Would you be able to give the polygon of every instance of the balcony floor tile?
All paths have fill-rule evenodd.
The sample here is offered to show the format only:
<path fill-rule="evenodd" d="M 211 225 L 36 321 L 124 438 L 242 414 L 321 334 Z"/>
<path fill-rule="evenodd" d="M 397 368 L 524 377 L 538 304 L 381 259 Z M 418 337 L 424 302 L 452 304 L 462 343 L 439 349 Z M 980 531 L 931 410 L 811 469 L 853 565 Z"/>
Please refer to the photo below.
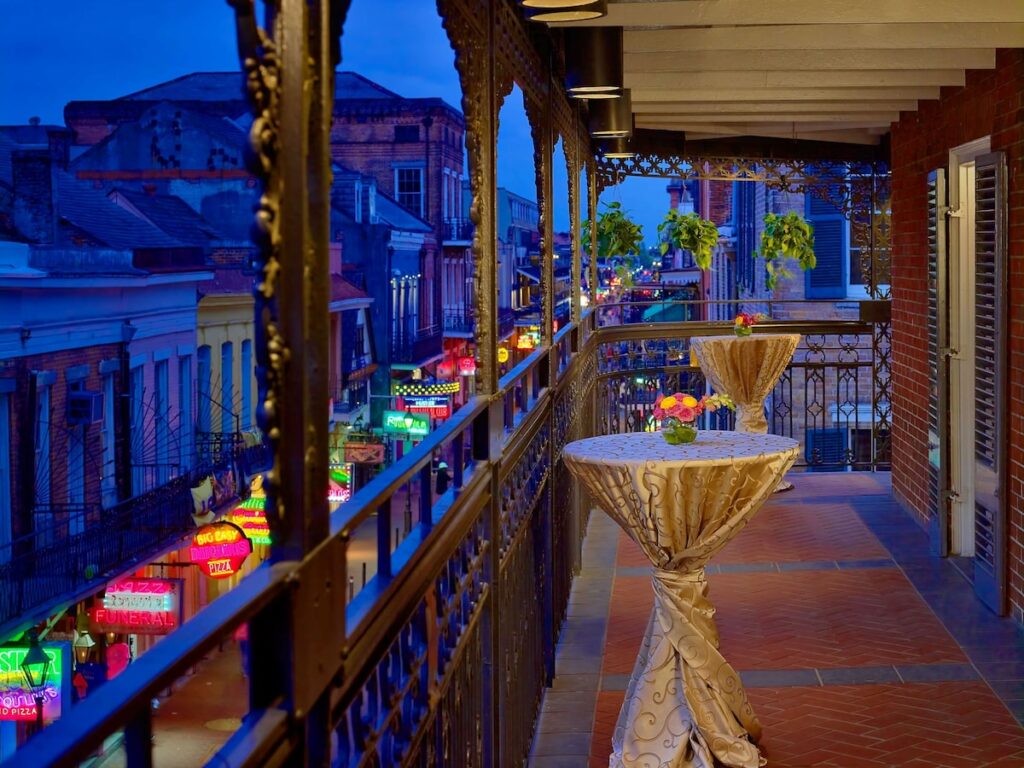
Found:
<path fill-rule="evenodd" d="M 744 530 L 706 568 L 724 654 L 739 671 L 765 730 L 762 747 L 770 765 L 784 768 L 874 766 L 1024 766 L 1024 631 L 1011 621 L 993 616 L 976 599 L 960 568 L 929 555 L 927 534 L 891 499 L 888 475 L 864 473 L 793 473 L 794 491 L 774 496 Z M 653 603 L 650 567 L 641 551 L 600 512 L 591 515 L 579 591 L 561 635 L 554 684 L 545 699 L 530 766 L 607 766 L 612 733 Z"/>

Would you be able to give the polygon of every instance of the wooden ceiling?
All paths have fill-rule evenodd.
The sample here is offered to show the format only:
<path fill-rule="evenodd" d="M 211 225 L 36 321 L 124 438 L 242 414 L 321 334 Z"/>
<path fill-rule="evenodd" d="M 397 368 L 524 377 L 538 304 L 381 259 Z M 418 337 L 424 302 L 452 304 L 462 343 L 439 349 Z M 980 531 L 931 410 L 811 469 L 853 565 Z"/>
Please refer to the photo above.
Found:
<path fill-rule="evenodd" d="M 940 86 L 964 84 L 965 70 L 994 68 L 996 47 L 1024 47 L 1024 0 L 610 0 L 608 16 L 584 25 L 624 26 L 624 85 L 631 89 L 637 128 L 683 131 L 692 140 L 745 136 L 757 136 L 865 144 L 876 144 L 902 112 L 916 110 L 919 100 L 938 98 Z"/>

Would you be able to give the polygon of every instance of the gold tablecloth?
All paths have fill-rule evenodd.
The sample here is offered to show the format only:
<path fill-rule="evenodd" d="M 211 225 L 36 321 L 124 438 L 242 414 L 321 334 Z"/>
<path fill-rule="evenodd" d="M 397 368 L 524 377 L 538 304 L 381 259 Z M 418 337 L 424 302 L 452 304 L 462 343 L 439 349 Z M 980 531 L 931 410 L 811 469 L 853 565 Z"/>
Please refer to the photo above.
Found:
<path fill-rule="evenodd" d="M 736 404 L 736 430 L 744 432 L 767 433 L 768 427 L 764 414 L 764 403 L 792 358 L 800 339 L 799 334 L 758 334 L 745 337 L 725 336 L 692 338 L 691 345 L 702 370 L 715 391 L 729 395 Z"/>
<path fill-rule="evenodd" d="M 705 430 L 692 445 L 668 446 L 659 433 L 635 433 L 592 438 L 571 443 L 564 448 L 565 463 L 595 501 L 639 545 L 653 565 L 654 607 L 613 736 L 612 768 L 678 768 L 682 766 L 752 768 L 765 764 L 755 745 L 761 730 L 737 674 L 718 651 L 718 635 L 703 569 L 708 560 L 738 534 L 779 483 L 798 455 L 798 442 L 782 436 Z"/>

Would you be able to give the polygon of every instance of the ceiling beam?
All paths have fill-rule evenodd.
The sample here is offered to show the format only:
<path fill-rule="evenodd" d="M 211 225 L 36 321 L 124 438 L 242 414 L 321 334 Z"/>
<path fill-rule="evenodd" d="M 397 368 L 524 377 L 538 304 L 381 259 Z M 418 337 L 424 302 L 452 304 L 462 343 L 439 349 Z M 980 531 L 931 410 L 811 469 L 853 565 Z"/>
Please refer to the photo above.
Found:
<path fill-rule="evenodd" d="M 925 2 L 894 2 L 890 0 L 818 0 L 811 2 L 803 0 L 672 0 L 660 2 L 614 2 L 609 4 L 608 13 L 605 17 L 585 22 L 589 26 L 616 26 L 631 27 L 719 25 L 740 26 L 777 24 L 781 18 L 790 24 L 836 24 L 942 22 L 994 22 L 1005 23 L 1024 22 L 1024 4 L 1010 0 L 971 0 L 970 4 L 959 0 L 929 0 Z M 567 22 L 551 26 L 574 26 Z"/>
<path fill-rule="evenodd" d="M 880 136 L 866 131 L 853 129 L 844 131 L 808 131 L 784 132 L 759 129 L 746 132 L 726 131 L 711 133 L 704 133 L 697 131 L 685 131 L 687 138 L 694 141 L 739 136 L 754 136 L 808 140 L 823 140 L 844 143 L 867 145 L 880 145 Z"/>
<path fill-rule="evenodd" d="M 899 120 L 899 112 L 859 113 L 786 113 L 749 112 L 748 113 L 714 114 L 700 114 L 636 115 L 636 124 L 640 126 L 668 125 L 675 126 L 687 123 L 719 123 L 726 122 L 761 123 L 776 123 L 780 122 L 793 123 L 809 122 L 820 123 L 870 122 L 874 124 L 889 124 Z"/>
<path fill-rule="evenodd" d="M 638 153 L 664 156 L 683 156 L 695 159 L 729 157 L 752 159 L 761 159 L 765 158 L 845 161 L 849 160 L 868 161 L 887 158 L 888 149 L 884 141 L 878 146 L 852 144 L 826 141 L 807 141 L 769 137 L 741 137 L 713 140 L 688 141 L 684 133 L 678 131 L 641 129 L 635 131 L 631 144 Z"/>
<path fill-rule="evenodd" d="M 823 101 L 789 102 L 763 101 L 689 103 L 685 102 L 640 102 L 634 96 L 632 106 L 635 115 L 655 114 L 671 115 L 678 114 L 729 114 L 741 112 L 759 112 L 784 111 L 798 113 L 830 113 L 834 114 L 868 112 L 889 112 L 914 111 L 918 108 L 916 100 L 872 101 Z"/>
<path fill-rule="evenodd" d="M 890 49 L 903 51 L 914 49 L 986 49 L 1002 47 L 1024 47 L 1024 23 L 989 23 L 961 22 L 957 23 L 870 24 L 834 24 L 802 25 L 784 24 L 756 27 L 713 27 L 627 31 L 624 35 L 624 50 L 631 53 L 652 52 L 672 52 L 688 54 L 693 51 L 740 50 L 833 50 Z"/>
<path fill-rule="evenodd" d="M 758 71 L 737 70 L 727 71 L 688 72 L 683 78 L 678 72 L 625 71 L 625 86 L 635 90 L 677 89 L 681 87 L 705 90 L 715 89 L 788 88 L 850 88 L 873 87 L 919 87 L 962 86 L 966 83 L 963 69 L 918 70 Z"/>
<path fill-rule="evenodd" d="M 995 51 L 990 49 L 900 50 L 883 50 L 872 48 L 860 50 L 764 50 L 760 49 L 738 50 L 728 46 L 720 50 L 690 51 L 682 55 L 678 52 L 634 53 L 627 50 L 624 54 L 625 70 L 631 72 L 688 72 L 733 71 L 739 63 L 750 70 L 769 71 L 808 70 L 812 72 L 842 70 L 883 70 L 906 69 L 912 70 L 991 69 L 995 67 Z"/>
<path fill-rule="evenodd" d="M 854 130 L 879 135 L 888 131 L 890 126 L 888 122 L 866 121 L 852 121 L 839 123 L 784 122 L 770 123 L 719 122 L 715 123 L 680 123 L 678 129 L 688 132 L 708 133 L 715 132 L 727 135 L 751 135 L 761 131 L 766 131 L 782 137 L 790 137 L 796 132 L 809 132 L 822 133 Z"/>
<path fill-rule="evenodd" d="M 632 102 L 720 102 L 769 101 L 778 102 L 821 101 L 890 101 L 903 99 L 924 100 L 939 98 L 940 91 L 938 87 L 829 88 L 716 88 L 712 89 L 694 88 L 688 83 L 676 83 L 676 88 L 653 90 L 632 88 Z"/>

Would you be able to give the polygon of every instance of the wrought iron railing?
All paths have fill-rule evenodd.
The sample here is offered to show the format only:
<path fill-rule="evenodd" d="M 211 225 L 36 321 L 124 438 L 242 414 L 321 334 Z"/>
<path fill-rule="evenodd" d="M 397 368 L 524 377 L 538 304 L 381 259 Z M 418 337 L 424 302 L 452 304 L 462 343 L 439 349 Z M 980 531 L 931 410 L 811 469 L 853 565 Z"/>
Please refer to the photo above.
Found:
<path fill-rule="evenodd" d="M 400 363 L 417 363 L 441 353 L 443 349 L 443 336 L 439 326 L 432 326 L 393 340 L 391 346 L 392 361 Z"/>
<path fill-rule="evenodd" d="M 471 242 L 473 238 L 474 226 L 471 220 L 463 218 L 447 218 L 444 223 L 444 237 L 445 241 L 465 242 Z"/>
<path fill-rule="evenodd" d="M 401 460 L 381 473 L 332 514 L 329 539 L 300 562 L 280 562 L 262 567 L 90 697 L 90 706 L 50 726 L 51 738 L 31 741 L 18 757 L 32 764 L 69 764 L 84 757 L 115 729 L 125 728 L 130 764 L 146 764 L 150 745 L 150 699 L 243 623 L 249 621 L 251 710 L 213 760 L 227 764 L 262 764 L 279 750 L 288 751 L 292 719 L 301 711 L 341 765 L 524 765 L 541 696 L 554 673 L 554 652 L 588 515 L 582 500 L 560 457 L 570 440 L 612 429 L 643 428 L 656 387 L 695 387 L 686 353 L 688 339 L 695 334 L 732 332 L 723 324 L 645 324 L 597 327 L 594 311 L 560 330 L 550 347 L 539 349 L 501 379 L 495 398 L 474 398 Z M 872 371 L 873 411 L 888 418 L 887 404 L 876 383 L 886 366 L 860 350 L 886 347 L 885 324 L 861 320 L 765 324 L 772 330 L 796 330 L 813 341 L 786 374 L 793 389 L 825 370 L 825 382 L 843 378 L 848 364 Z M 438 496 L 432 460 L 441 454 L 451 459 L 451 487 Z M 260 691 L 283 674 L 292 693 L 286 698 L 263 697 Z M 366 565 L 367 583 L 356 592 L 349 581 Z M 883 465 L 876 452 L 865 467 Z"/>
<path fill-rule="evenodd" d="M 443 327 L 445 332 L 462 333 L 472 333 L 475 326 L 475 309 L 471 306 L 463 307 L 446 307 L 443 311 Z"/>
<path fill-rule="evenodd" d="M 243 477 L 269 466 L 269 451 L 263 440 L 247 442 L 240 437 L 214 461 L 204 462 L 187 472 L 176 475 L 159 486 L 105 509 L 98 505 L 67 505 L 58 508 L 51 505 L 34 510 L 36 530 L 0 547 L 0 637 L 6 637 L 16 626 L 44 616 L 55 606 L 75 601 L 118 574 L 123 573 L 179 540 L 196 526 L 192 518 L 194 506 L 190 489 L 208 475 L 236 468 Z"/>

